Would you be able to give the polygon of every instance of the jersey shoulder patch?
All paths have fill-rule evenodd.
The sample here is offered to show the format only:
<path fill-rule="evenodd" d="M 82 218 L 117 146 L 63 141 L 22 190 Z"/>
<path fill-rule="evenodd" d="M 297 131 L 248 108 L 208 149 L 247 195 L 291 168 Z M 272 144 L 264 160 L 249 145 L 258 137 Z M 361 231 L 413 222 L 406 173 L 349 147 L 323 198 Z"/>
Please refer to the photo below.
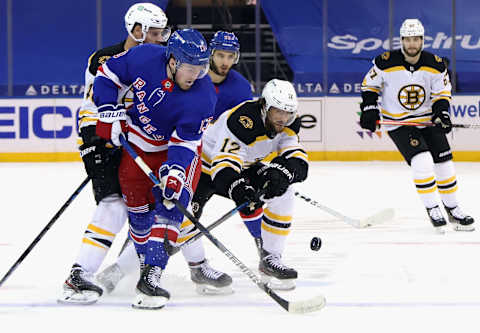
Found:
<path fill-rule="evenodd" d="M 385 70 L 396 66 L 402 66 L 403 62 L 403 57 L 400 50 L 395 50 L 393 51 L 388 51 L 383 53 L 375 58 L 374 62 L 377 67 L 381 70 Z"/>
<path fill-rule="evenodd" d="M 91 57 L 89 61 L 89 70 L 91 74 L 95 76 L 97 72 L 99 66 L 103 64 L 111 57 L 124 51 L 124 42 L 121 42 L 121 43 L 101 49 L 95 52 Z"/>
<path fill-rule="evenodd" d="M 258 103 L 255 101 L 249 101 L 232 111 L 225 111 L 228 112 L 233 112 L 228 116 L 227 123 L 228 129 L 240 140 L 245 144 L 248 145 L 256 141 L 256 138 L 265 134 L 265 129 L 263 121 L 261 117 Z"/>
<path fill-rule="evenodd" d="M 428 67 L 440 72 L 441 73 L 445 71 L 446 69 L 446 65 L 443 58 L 427 51 L 422 51 L 422 55 L 420 59 L 421 65 L 422 66 Z"/>

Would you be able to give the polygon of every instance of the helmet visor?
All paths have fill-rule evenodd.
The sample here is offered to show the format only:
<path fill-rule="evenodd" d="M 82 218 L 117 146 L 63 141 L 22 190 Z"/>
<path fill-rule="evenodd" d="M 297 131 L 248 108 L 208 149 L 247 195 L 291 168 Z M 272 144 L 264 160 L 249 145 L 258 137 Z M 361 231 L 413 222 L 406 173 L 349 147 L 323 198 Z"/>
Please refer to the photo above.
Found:
<path fill-rule="evenodd" d="M 202 65 L 194 65 L 186 63 L 180 63 L 177 67 L 177 72 L 181 73 L 182 76 L 188 77 L 194 80 L 203 78 L 208 72 L 209 68 L 209 64 L 208 62 Z"/>
<path fill-rule="evenodd" d="M 153 43 L 166 43 L 170 37 L 171 31 L 170 27 L 160 28 L 155 28 L 151 27 L 148 31 L 146 35 L 146 40 Z"/>

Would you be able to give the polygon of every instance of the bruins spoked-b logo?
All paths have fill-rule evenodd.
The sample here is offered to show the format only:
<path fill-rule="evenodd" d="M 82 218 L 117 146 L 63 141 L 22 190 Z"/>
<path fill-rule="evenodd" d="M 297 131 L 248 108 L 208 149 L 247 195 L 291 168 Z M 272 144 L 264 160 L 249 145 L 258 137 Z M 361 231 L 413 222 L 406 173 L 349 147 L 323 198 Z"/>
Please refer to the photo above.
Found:
<path fill-rule="evenodd" d="M 412 111 L 417 109 L 422 106 L 425 101 L 425 90 L 421 85 L 411 84 L 413 85 L 408 85 L 401 88 L 398 94 L 398 99 L 400 104 L 405 108 Z"/>

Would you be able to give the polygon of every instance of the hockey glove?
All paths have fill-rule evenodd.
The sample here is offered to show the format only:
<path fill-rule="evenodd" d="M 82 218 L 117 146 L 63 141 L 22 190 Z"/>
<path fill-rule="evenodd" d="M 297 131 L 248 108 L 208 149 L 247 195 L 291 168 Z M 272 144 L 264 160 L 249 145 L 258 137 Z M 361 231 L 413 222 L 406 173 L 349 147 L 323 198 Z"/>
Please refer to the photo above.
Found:
<path fill-rule="evenodd" d="M 287 190 L 294 178 L 293 174 L 287 168 L 282 161 L 285 161 L 285 158 L 281 157 L 275 157 L 270 164 L 265 166 L 261 169 L 258 172 L 262 179 L 262 187 L 265 193 L 266 194 L 262 197 L 267 200 L 283 195 Z"/>
<path fill-rule="evenodd" d="M 370 130 L 371 132 L 375 132 L 377 128 L 377 121 L 380 120 L 380 112 L 377 106 L 378 105 L 369 104 L 371 105 L 364 105 L 363 102 L 361 106 L 362 110 L 360 117 L 360 125 L 362 128 Z"/>
<path fill-rule="evenodd" d="M 449 112 L 446 110 L 442 110 L 444 111 L 438 111 L 433 114 L 432 118 L 432 122 L 438 127 L 445 133 L 449 133 L 452 129 L 452 123 L 451 121 Z"/>
<path fill-rule="evenodd" d="M 82 137 L 83 143 L 79 148 L 81 157 L 84 163 L 88 175 L 92 178 L 99 178 L 104 176 L 106 166 L 111 156 L 112 149 L 105 147 L 106 141 L 95 134 L 95 126 L 89 126 L 83 129 L 82 127 L 80 135 Z"/>
<path fill-rule="evenodd" d="M 102 138 L 109 141 L 114 145 L 118 147 L 121 146 L 120 140 L 119 138 L 122 134 L 126 135 L 128 128 L 126 121 L 126 111 L 123 105 L 121 104 L 115 106 L 111 104 L 105 104 L 98 108 L 99 119 L 96 126 L 96 134 Z"/>
<path fill-rule="evenodd" d="M 185 181 L 186 178 L 184 169 L 180 166 L 176 164 L 169 165 L 166 161 L 159 170 L 160 185 L 162 199 L 165 199 L 169 201 L 173 199 L 180 199 L 180 198 Z"/>
<path fill-rule="evenodd" d="M 235 180 L 231 183 L 228 189 L 228 196 L 236 203 L 237 207 L 245 202 L 249 202 L 250 204 L 240 210 L 241 213 L 245 215 L 249 215 L 253 213 L 257 209 L 255 208 L 261 207 L 262 203 L 258 202 L 255 189 L 250 185 L 248 183 L 246 179 L 242 177 Z"/>

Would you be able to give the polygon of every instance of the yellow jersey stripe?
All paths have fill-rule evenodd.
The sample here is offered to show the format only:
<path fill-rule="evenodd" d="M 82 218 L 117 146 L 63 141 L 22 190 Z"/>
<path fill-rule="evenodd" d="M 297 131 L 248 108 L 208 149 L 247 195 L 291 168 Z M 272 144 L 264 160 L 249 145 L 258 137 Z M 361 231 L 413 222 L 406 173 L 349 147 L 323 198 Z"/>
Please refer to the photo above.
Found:
<path fill-rule="evenodd" d="M 113 237 L 115 237 L 115 234 L 108 231 L 92 224 L 89 224 L 87 228 L 87 229 L 102 235 Z"/>
<path fill-rule="evenodd" d="M 268 232 L 279 235 L 286 236 L 290 233 L 290 229 L 282 229 L 284 230 L 275 229 L 269 226 L 262 222 L 261 227 Z"/>
<path fill-rule="evenodd" d="M 100 243 L 97 243 L 88 238 L 83 238 L 82 242 L 105 250 L 109 249 L 106 246 Z"/>
<path fill-rule="evenodd" d="M 456 180 L 456 176 L 455 175 L 447 179 L 443 180 L 437 180 L 437 182 L 439 185 L 443 185 L 446 184 L 451 183 Z"/>
<path fill-rule="evenodd" d="M 291 222 L 292 220 L 292 216 L 283 216 L 276 214 L 272 212 L 267 208 L 265 208 L 264 211 L 265 216 L 266 216 L 270 219 L 278 221 L 287 222 Z"/>

